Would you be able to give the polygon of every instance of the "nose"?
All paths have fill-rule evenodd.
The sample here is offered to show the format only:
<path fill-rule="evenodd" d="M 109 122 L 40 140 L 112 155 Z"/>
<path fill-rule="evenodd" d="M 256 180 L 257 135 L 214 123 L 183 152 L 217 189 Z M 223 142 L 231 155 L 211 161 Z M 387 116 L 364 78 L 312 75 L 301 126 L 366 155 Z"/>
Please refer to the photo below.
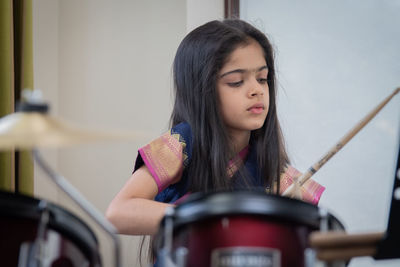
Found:
<path fill-rule="evenodd" d="M 265 90 L 262 85 L 261 85 L 257 79 L 253 79 L 252 84 L 251 82 L 250 87 L 248 93 L 249 97 L 259 96 L 260 95 L 262 96 L 264 94 L 264 90 Z"/>

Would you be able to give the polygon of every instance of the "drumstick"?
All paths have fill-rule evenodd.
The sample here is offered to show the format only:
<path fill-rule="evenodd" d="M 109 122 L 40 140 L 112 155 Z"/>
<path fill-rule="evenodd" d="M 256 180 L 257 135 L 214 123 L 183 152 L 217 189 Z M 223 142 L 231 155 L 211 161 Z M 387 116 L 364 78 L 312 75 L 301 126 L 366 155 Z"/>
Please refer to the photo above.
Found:
<path fill-rule="evenodd" d="M 340 139 L 338 143 L 331 148 L 320 160 L 313 165 L 302 175 L 297 179 L 297 183 L 301 186 L 313 175 L 334 155 L 356 135 L 379 111 L 400 91 L 400 87 L 393 91 L 393 93 L 386 98 L 368 114 L 358 123 L 345 135 Z M 283 194 L 283 196 L 293 196 L 294 192 L 293 193 L 296 181 L 287 188 Z"/>
<path fill-rule="evenodd" d="M 331 231 L 329 232 L 311 232 L 309 240 L 310 246 L 317 249 L 342 248 L 346 247 L 369 246 L 373 246 L 378 244 L 384 237 L 385 233 L 381 232 L 365 233 L 349 234 L 345 232 L 341 231 Z"/>
<path fill-rule="evenodd" d="M 375 255 L 377 250 L 376 246 L 362 246 L 358 247 L 348 247 L 344 248 L 326 249 L 317 250 L 316 252 L 316 256 L 319 260 L 331 262 L 329 261 L 346 261 L 351 259 L 355 257 L 360 257 L 371 256 L 371 257 Z"/>
<path fill-rule="evenodd" d="M 354 257 L 363 256 L 373 256 L 376 252 L 378 243 L 384 238 L 385 233 L 381 232 L 352 234 L 348 234 L 342 231 L 336 232 L 336 231 L 329 232 L 312 232 L 309 239 L 310 246 L 316 250 L 318 259 L 327 261 L 348 260 Z"/>

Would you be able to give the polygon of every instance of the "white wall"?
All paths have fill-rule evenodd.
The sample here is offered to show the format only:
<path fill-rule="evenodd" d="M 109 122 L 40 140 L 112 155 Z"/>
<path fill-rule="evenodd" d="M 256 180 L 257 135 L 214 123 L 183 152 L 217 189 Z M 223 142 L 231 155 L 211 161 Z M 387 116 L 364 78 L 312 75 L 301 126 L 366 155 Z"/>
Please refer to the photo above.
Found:
<path fill-rule="evenodd" d="M 276 1 L 242 0 L 240 8 L 241 17 L 257 26 L 269 36 L 274 45 L 277 59 L 279 90 L 278 109 L 293 165 L 303 172 L 321 158 L 339 139 L 374 107 L 396 88 L 400 86 L 400 1 L 367 0 L 351 1 L 321 1 L 313 0 L 291 1 L 286 0 Z M 384 231 L 386 227 L 399 140 L 400 118 L 400 96 L 398 95 L 355 137 L 313 177 L 327 188 L 321 199 L 320 205 L 326 207 L 342 221 L 350 232 Z M 399 266 L 400 261 L 375 262 L 369 258 L 360 258 L 352 261 L 350 266 Z"/>
<path fill-rule="evenodd" d="M 120 0 L 116 1 L 74 0 L 63 1 L 49 0 L 33 0 L 34 43 L 34 78 L 35 88 L 41 89 L 52 108 L 51 113 L 82 128 L 113 130 L 145 131 L 149 133 L 148 137 L 130 142 L 112 142 L 77 146 L 43 151 L 46 159 L 60 173 L 100 212 L 105 212 L 110 201 L 130 176 L 138 148 L 167 129 L 172 105 L 171 82 L 173 57 L 178 46 L 186 31 L 209 20 L 223 18 L 223 1 L 204 1 L 201 6 L 197 1 L 173 0 L 165 1 L 161 0 L 141 1 Z M 37 167 L 35 173 L 35 196 L 49 199 L 70 210 L 89 225 L 99 238 L 104 266 L 111 266 L 112 262 L 111 243 L 108 237 L 63 193 L 54 186 Z M 123 254 L 123 266 L 137 266 L 137 255 L 138 237 L 122 236 Z"/>

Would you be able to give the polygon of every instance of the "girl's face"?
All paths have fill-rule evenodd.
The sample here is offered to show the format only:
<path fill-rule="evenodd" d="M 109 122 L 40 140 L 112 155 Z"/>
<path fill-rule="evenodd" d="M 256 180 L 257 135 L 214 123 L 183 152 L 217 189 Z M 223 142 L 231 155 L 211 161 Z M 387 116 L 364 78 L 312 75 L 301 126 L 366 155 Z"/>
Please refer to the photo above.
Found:
<path fill-rule="evenodd" d="M 267 116 L 269 105 L 269 89 L 267 80 L 268 70 L 263 51 L 261 47 L 255 40 L 251 40 L 246 46 L 240 46 L 233 51 L 219 73 L 219 78 L 217 83 L 217 87 L 220 103 L 220 109 L 225 125 L 228 129 L 231 135 L 242 133 L 250 133 L 250 131 L 258 129 L 262 127 Z"/>

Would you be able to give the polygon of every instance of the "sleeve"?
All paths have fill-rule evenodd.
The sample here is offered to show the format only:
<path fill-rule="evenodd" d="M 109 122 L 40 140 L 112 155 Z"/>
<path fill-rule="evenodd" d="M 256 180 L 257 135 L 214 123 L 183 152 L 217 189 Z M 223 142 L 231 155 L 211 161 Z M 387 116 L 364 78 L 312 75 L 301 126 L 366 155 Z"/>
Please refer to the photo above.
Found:
<path fill-rule="evenodd" d="M 321 196 L 325 189 L 325 187 L 324 187 L 313 180 L 311 179 L 310 179 L 304 183 L 301 187 L 302 200 L 309 202 L 315 205 L 317 205 L 319 201 Z M 288 166 L 285 172 L 281 174 L 280 181 L 280 194 L 282 195 L 285 190 L 293 183 L 293 179 L 294 177 L 298 177 L 302 175 L 302 173 L 298 171 L 298 170 L 291 166 Z"/>
<path fill-rule="evenodd" d="M 177 125 L 161 136 L 139 149 L 135 165 L 135 171 L 144 164 L 146 165 L 153 177 L 158 187 L 158 191 L 159 193 L 167 187 L 180 181 L 184 169 L 188 163 L 190 154 L 188 149 L 191 145 L 187 142 L 192 140 L 188 136 L 190 133 L 190 129 L 186 123 Z"/>

